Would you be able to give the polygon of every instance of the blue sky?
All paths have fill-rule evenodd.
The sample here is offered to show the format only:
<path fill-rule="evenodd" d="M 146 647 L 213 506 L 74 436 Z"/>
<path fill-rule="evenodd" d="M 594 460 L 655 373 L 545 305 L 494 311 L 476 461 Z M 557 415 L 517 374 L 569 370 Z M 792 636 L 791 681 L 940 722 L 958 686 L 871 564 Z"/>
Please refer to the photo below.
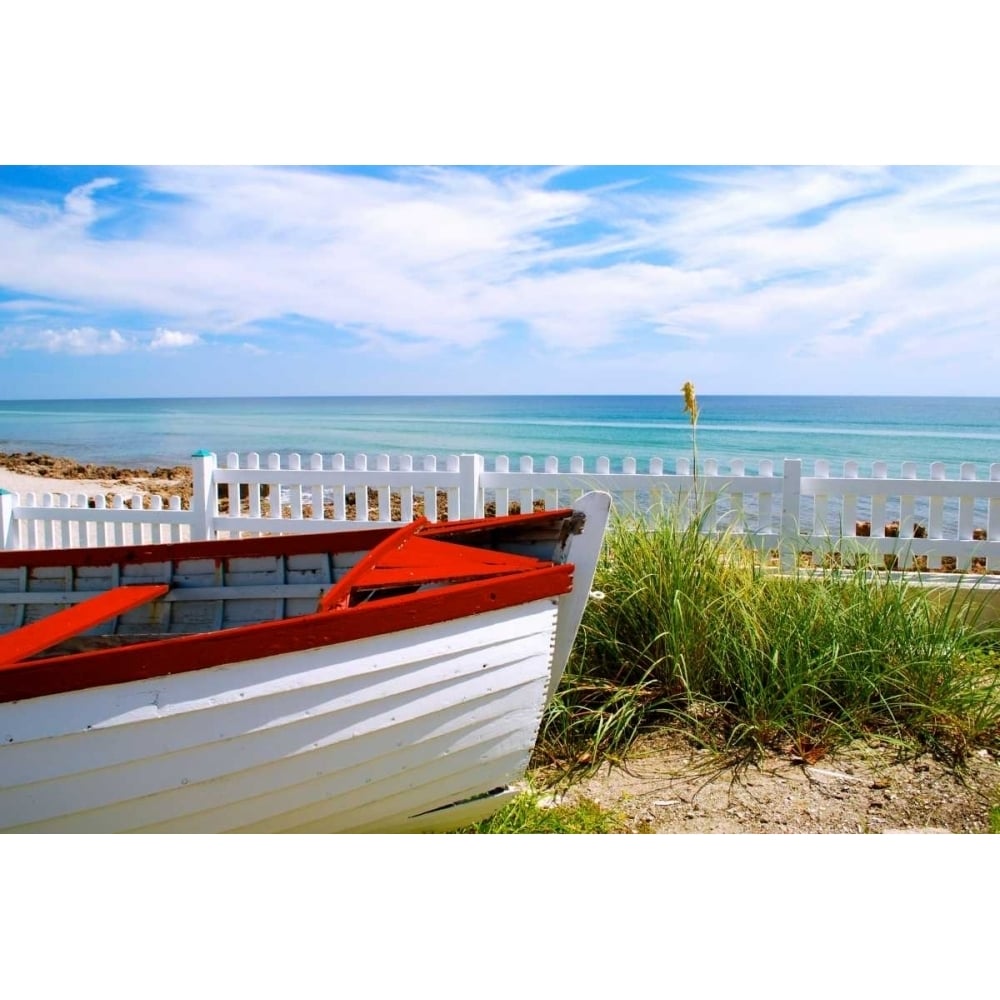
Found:
<path fill-rule="evenodd" d="M 509 0 L 501 17 L 458 0 L 337 6 L 336 15 L 304 0 L 244 5 L 235 25 L 228 7 L 177 0 L 170 17 L 144 23 L 125 0 L 61 1 L 6 12 L 0 90 L 9 95 L 0 132 L 0 395 L 9 398 L 137 395 L 552 392 L 673 393 L 689 379 L 704 393 L 996 394 L 1000 300 L 1000 174 L 994 114 L 994 36 L 972 0 L 954 0 L 945 19 L 902 5 L 843 0 L 834 7 L 783 0 L 659 6 L 624 0 L 597 16 L 565 1 Z"/>
<path fill-rule="evenodd" d="M 673 392 L 688 378 L 704 393 L 995 394 L 1000 358 L 1000 170 L 984 167 L 651 167 L 345 168 L 340 167 L 0 167 L 0 394 L 8 398 L 140 395 L 559 392 Z"/>

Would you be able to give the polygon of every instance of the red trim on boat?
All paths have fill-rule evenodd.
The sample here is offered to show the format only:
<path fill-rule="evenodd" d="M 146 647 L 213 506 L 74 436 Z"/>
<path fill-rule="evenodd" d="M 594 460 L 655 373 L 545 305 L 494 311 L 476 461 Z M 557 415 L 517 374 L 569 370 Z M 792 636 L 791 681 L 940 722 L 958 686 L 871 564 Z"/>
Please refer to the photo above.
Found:
<path fill-rule="evenodd" d="M 563 564 L 496 578 L 387 598 L 357 607 L 195 635 L 178 636 L 146 643 L 0 666 L 0 703 L 181 673 L 347 642 L 448 621 L 567 593 L 572 589 L 573 565 Z"/>
<path fill-rule="evenodd" d="M 381 564 L 368 568 L 353 581 L 354 587 L 363 588 L 468 580 L 519 572 L 551 565 L 551 561 L 435 539 L 414 537 L 408 539 L 398 552 L 386 556 Z"/>
<path fill-rule="evenodd" d="M 430 523 L 421 530 L 420 534 L 428 537 L 447 534 L 453 531 L 472 533 L 494 531 L 498 529 L 519 528 L 531 523 L 540 524 L 555 520 L 562 520 L 574 513 L 571 507 L 512 515 L 503 515 L 493 518 L 477 518 L 448 522 L 440 522 Z"/>
<path fill-rule="evenodd" d="M 441 538 L 427 538 L 418 533 L 421 526 L 416 523 L 414 529 L 407 532 L 401 531 L 374 549 L 362 559 L 320 599 L 319 610 L 330 610 L 348 607 L 356 592 L 420 585 L 454 583 L 524 572 L 553 564 L 549 561 L 446 541 Z"/>
<path fill-rule="evenodd" d="M 425 518 L 420 518 L 394 531 L 392 535 L 372 548 L 344 577 L 330 588 L 321 598 L 318 605 L 318 611 L 327 611 L 348 606 L 351 592 L 358 574 L 369 571 L 388 554 L 398 551 L 415 532 L 427 522 Z"/>

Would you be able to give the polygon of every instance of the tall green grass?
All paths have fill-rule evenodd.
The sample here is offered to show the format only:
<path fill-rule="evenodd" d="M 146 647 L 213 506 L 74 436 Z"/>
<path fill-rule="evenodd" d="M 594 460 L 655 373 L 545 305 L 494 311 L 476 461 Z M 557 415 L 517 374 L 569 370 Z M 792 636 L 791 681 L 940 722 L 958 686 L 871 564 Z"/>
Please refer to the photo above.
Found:
<path fill-rule="evenodd" d="M 587 761 L 622 754 L 639 734 L 667 723 L 679 725 L 703 744 L 746 757 L 777 746 L 807 758 L 837 744 L 865 735 L 911 747 L 923 747 L 958 762 L 975 746 L 1000 745 L 1000 661 L 995 635 L 976 630 L 957 601 L 941 609 L 901 578 L 842 569 L 828 571 L 821 579 L 770 574 L 739 537 L 704 533 L 700 528 L 711 507 L 685 522 L 673 508 L 651 517 L 617 517 L 609 528 L 593 588 L 604 596 L 589 603 L 562 685 L 545 721 L 540 748 L 553 758 Z"/>

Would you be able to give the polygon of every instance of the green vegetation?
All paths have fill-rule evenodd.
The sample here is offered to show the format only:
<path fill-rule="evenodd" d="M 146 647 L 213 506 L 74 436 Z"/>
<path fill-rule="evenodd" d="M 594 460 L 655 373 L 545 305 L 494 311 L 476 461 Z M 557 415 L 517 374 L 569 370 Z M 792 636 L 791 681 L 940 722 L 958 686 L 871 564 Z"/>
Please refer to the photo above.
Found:
<path fill-rule="evenodd" d="M 628 829 L 625 817 L 618 813 L 602 809 L 598 804 L 588 799 L 581 799 L 573 804 L 548 805 L 541 800 L 537 792 L 527 790 L 516 797 L 491 818 L 457 832 L 470 833 L 505 834 L 509 833 L 528 834 L 595 834 L 626 833 Z"/>
<path fill-rule="evenodd" d="M 705 533 L 702 529 L 714 506 L 698 487 L 696 433 L 699 410 L 693 384 L 684 383 L 684 410 L 690 417 L 695 489 L 694 504 L 683 502 L 646 516 L 619 516 L 610 524 L 594 581 L 595 599 L 589 601 L 562 684 L 544 719 L 535 762 L 560 767 L 565 774 L 626 756 L 638 736 L 670 726 L 732 763 L 746 763 L 773 749 L 811 763 L 839 745 L 861 738 L 880 741 L 904 752 L 929 751 L 958 768 L 975 748 L 1000 749 L 1000 626 L 981 627 L 956 588 L 951 600 L 942 606 L 904 574 L 873 573 L 860 558 L 851 569 L 832 553 L 825 571 L 772 572 L 738 534 Z M 471 832 L 611 832 L 622 827 L 622 818 L 584 801 L 571 809 L 545 808 L 531 792 Z M 1000 804 L 990 811 L 990 832 L 1000 833 Z M 799 553 L 787 563 L 803 566 Z"/>
<path fill-rule="evenodd" d="M 769 571 L 739 535 L 702 532 L 713 505 L 698 494 L 696 435 L 699 408 L 692 383 L 684 383 L 684 409 L 691 421 L 695 492 L 694 514 L 682 503 L 647 516 L 620 516 L 610 525 L 594 581 L 595 599 L 589 601 L 562 684 L 544 719 L 535 760 L 571 771 L 624 757 L 639 736 L 666 727 L 681 729 L 697 744 L 715 751 L 731 763 L 747 762 L 772 749 L 811 763 L 838 745 L 861 738 L 881 741 L 904 752 L 929 751 L 957 767 L 977 748 L 1000 750 L 1000 627 L 981 628 L 956 588 L 949 603 L 934 603 L 910 577 L 869 571 L 861 558 L 851 570 L 833 553 L 825 571 L 801 571 L 791 576 Z M 622 819 L 583 802 L 569 813 L 540 806 L 536 796 L 527 794 L 475 830 L 479 832 L 602 832 L 601 823 L 620 824 Z M 990 811 L 990 832 L 1000 832 L 1000 804 Z M 787 564 L 803 565 L 797 553 Z"/>
<path fill-rule="evenodd" d="M 683 503 L 649 516 L 619 517 L 609 529 L 593 586 L 603 598 L 589 602 L 563 683 L 544 721 L 540 753 L 552 759 L 586 765 L 622 755 L 639 734 L 667 724 L 683 726 L 700 744 L 746 760 L 768 749 L 787 750 L 806 761 L 833 746 L 862 736 L 928 750 L 959 764 L 974 746 L 1000 746 L 1000 630 L 977 629 L 957 591 L 945 607 L 935 606 L 921 589 L 897 577 L 846 568 L 834 557 L 825 573 L 790 577 L 771 573 L 738 535 L 705 534 L 701 529 L 713 508 L 698 488 L 696 429 L 700 410 L 692 383 L 683 385 L 684 411 L 690 418 L 695 498 L 694 513 Z"/>
<path fill-rule="evenodd" d="M 1000 632 L 977 629 L 957 599 L 941 609 L 901 578 L 837 568 L 816 577 L 785 577 L 769 572 L 737 536 L 703 535 L 699 517 L 684 523 L 674 509 L 649 519 L 621 517 L 610 526 L 593 587 L 604 596 L 589 603 L 562 686 L 544 722 L 541 751 L 547 758 L 583 762 L 622 755 L 639 734 L 667 724 L 680 725 L 704 745 L 746 759 L 768 748 L 787 750 L 804 758 L 860 736 L 875 737 L 906 747 L 923 748 L 958 764 L 973 747 L 1000 745 Z"/>

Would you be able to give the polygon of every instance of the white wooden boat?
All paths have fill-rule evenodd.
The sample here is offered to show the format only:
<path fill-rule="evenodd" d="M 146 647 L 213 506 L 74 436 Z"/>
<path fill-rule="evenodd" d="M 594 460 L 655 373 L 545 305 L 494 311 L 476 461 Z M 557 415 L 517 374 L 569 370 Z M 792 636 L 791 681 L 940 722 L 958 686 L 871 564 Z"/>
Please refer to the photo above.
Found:
<path fill-rule="evenodd" d="M 604 493 L 590 493 L 572 509 L 470 521 L 214 542 L 0 553 L 0 830 L 25 832 L 430 831 L 453 829 L 495 812 L 525 772 L 546 703 L 563 671 L 591 585 L 611 499 Z"/>

